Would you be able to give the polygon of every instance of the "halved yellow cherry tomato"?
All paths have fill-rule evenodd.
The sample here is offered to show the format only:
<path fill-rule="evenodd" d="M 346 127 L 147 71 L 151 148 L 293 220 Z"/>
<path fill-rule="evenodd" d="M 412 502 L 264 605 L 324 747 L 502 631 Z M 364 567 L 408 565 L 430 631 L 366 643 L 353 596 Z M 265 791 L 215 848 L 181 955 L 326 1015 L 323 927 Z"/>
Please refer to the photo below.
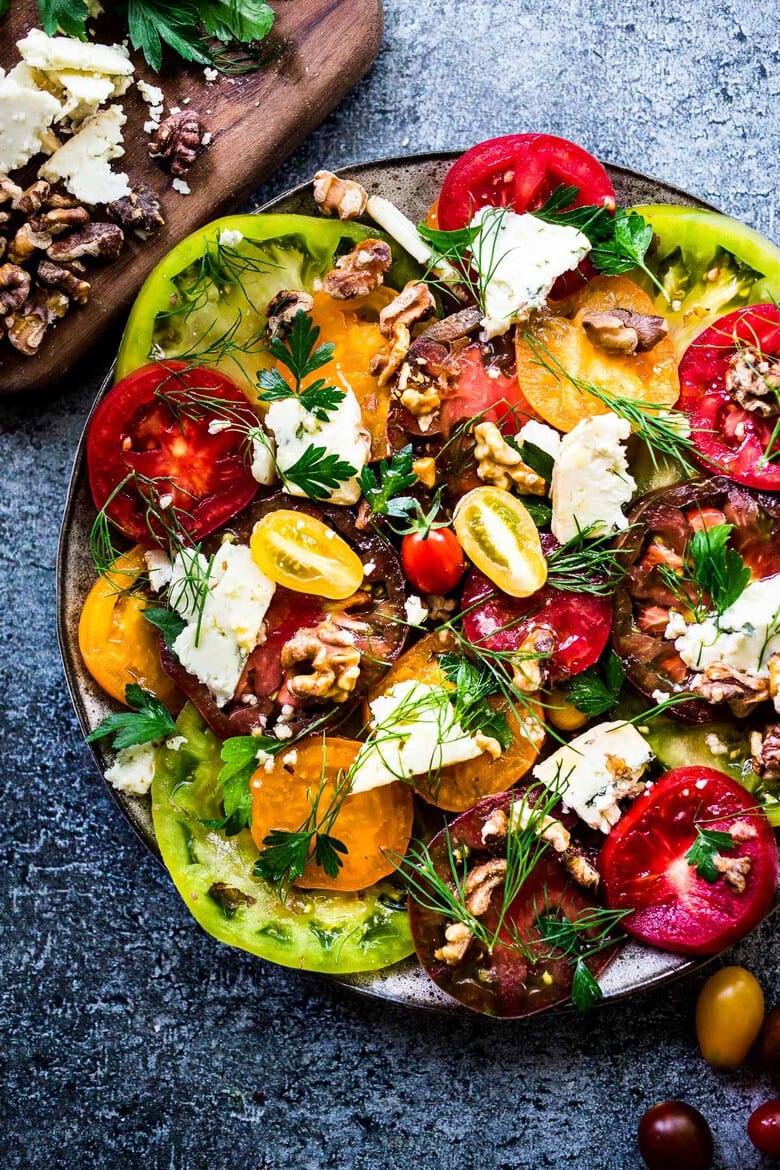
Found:
<path fill-rule="evenodd" d="M 98 579 L 85 600 L 78 626 L 79 647 L 85 664 L 91 675 L 107 693 L 120 702 L 125 703 L 125 689 L 128 684 L 136 683 L 156 696 L 175 712 L 182 706 L 183 698 L 160 664 L 157 630 L 142 616 L 149 601 L 137 593 L 127 592 L 146 569 L 142 548 L 137 546 L 116 560 L 107 575 Z"/>
<path fill-rule="evenodd" d="M 339 854 L 342 864 L 335 879 L 331 877 L 312 859 L 294 885 L 306 888 L 361 891 L 395 870 L 389 855 L 406 853 L 412 829 L 413 797 L 411 789 L 402 782 L 395 782 L 346 796 L 327 832 L 346 847 L 347 852 Z M 270 770 L 260 767 L 251 779 L 252 805 L 252 837 L 261 851 L 264 839 L 274 829 L 297 831 L 310 817 L 316 800 L 318 820 L 326 815 L 345 776 L 362 746 L 359 742 L 333 737 L 314 736 L 295 745 L 295 749 L 277 754 Z M 321 782 L 324 788 L 318 798 Z"/>
<path fill-rule="evenodd" d="M 507 790 L 518 782 L 535 763 L 545 739 L 542 709 L 538 703 L 530 701 L 512 706 L 506 698 L 498 694 L 489 702 L 505 715 L 513 737 L 512 744 L 496 758 L 485 752 L 473 759 L 443 767 L 437 771 L 433 785 L 428 774 L 409 777 L 409 782 L 426 802 L 448 811 L 464 811 L 486 796 Z M 454 689 L 441 667 L 441 655 L 458 651 L 454 639 L 444 640 L 437 634 L 428 634 L 402 655 L 370 694 L 369 702 L 390 690 L 398 684 L 413 679 L 421 683 Z"/>
<path fill-rule="evenodd" d="M 318 519 L 290 509 L 280 509 L 267 515 L 254 526 L 250 542 L 253 560 L 265 575 L 278 584 L 295 591 L 333 599 L 344 599 L 351 596 L 360 586 L 364 577 L 364 567 L 358 556 L 342 537 Z"/>
<path fill-rule="evenodd" d="M 609 409 L 603 402 L 577 388 L 556 366 L 576 380 L 597 385 L 613 395 L 667 407 L 673 406 L 679 395 L 677 360 L 673 343 L 667 336 L 649 351 L 632 355 L 610 353 L 591 343 L 581 323 L 586 314 L 620 308 L 643 314 L 657 314 L 657 309 L 650 297 L 625 276 L 598 276 L 570 298 L 538 313 L 525 329 L 518 328 L 516 336 L 516 360 L 519 385 L 530 404 L 544 420 L 566 433 L 584 419 L 604 413 Z M 536 348 L 525 339 L 526 332 L 536 344 Z M 552 368 L 545 368 L 545 360 Z"/>
<path fill-rule="evenodd" d="M 460 544 L 473 563 L 504 592 L 514 597 L 528 597 L 546 584 L 547 565 L 541 546 L 538 530 L 525 506 L 507 491 L 496 487 L 483 486 L 474 489 L 461 498 L 454 511 L 453 524 Z"/>
<path fill-rule="evenodd" d="M 703 986 L 696 1005 L 696 1033 L 702 1054 L 707 1062 L 715 1068 L 735 1068 L 742 1064 L 759 1033 L 764 1019 L 764 996 L 760 984 L 747 969 L 737 966 L 728 966 L 714 973 Z"/>

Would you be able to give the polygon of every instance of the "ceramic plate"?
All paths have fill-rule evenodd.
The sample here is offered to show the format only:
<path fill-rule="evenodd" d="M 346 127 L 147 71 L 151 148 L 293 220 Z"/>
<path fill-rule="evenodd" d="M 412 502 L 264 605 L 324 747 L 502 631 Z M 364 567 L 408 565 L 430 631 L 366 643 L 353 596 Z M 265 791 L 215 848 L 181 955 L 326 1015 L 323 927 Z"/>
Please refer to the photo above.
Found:
<path fill-rule="evenodd" d="M 95 513 L 88 487 L 83 435 L 75 459 L 61 530 L 57 575 L 58 597 L 58 631 L 68 685 L 82 729 L 87 735 L 113 707 L 83 666 L 78 648 L 77 627 L 82 604 L 94 580 L 94 571 L 88 550 L 88 535 Z M 437 196 L 445 174 L 457 154 L 446 153 L 385 160 L 344 169 L 342 174 L 359 180 L 370 193 L 382 194 L 397 204 L 416 222 L 423 218 Z M 339 981 L 359 992 L 405 1005 L 461 1014 L 467 1011 L 433 985 L 413 957 L 380 972 L 339 977 Z M 615 999 L 664 982 L 695 966 L 691 960 L 628 943 L 600 979 L 605 999 Z M 619 167 L 607 166 L 620 206 L 651 203 L 667 203 L 706 208 L 705 203 L 668 184 Z M 148 799 L 125 795 L 106 785 L 113 798 L 145 844 L 159 858 Z M 311 183 L 306 183 L 275 199 L 260 210 L 314 215 L 316 208 L 311 195 Z M 110 752 L 99 744 L 92 744 L 91 749 L 101 776 L 110 762 Z M 110 369 L 95 402 L 100 400 L 111 381 Z"/>

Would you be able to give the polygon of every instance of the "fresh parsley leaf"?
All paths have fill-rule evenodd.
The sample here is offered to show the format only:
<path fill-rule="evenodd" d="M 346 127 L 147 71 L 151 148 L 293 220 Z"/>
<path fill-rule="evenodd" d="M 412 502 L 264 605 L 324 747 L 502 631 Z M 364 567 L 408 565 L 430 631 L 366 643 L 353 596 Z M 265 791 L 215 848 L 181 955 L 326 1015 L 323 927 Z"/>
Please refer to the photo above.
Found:
<path fill-rule="evenodd" d="M 290 385 L 279 370 L 274 368 L 258 371 L 257 377 L 258 383 L 263 392 L 259 397 L 261 401 L 266 402 L 280 401 L 295 396 L 296 392 Z"/>
<path fill-rule="evenodd" d="M 295 382 L 296 392 L 300 390 L 302 380 L 332 360 L 335 346 L 330 342 L 317 346 L 320 330 L 307 313 L 299 309 L 286 333 L 273 339 L 269 346 L 271 354 L 288 368 Z"/>
<path fill-rule="evenodd" d="M 0 0 L 0 20 L 6 15 L 9 10 L 11 0 Z"/>
<path fill-rule="evenodd" d="M 537 528 L 541 529 L 549 526 L 552 519 L 552 510 L 550 506 L 532 497 L 523 497 L 522 501 Z"/>
<path fill-rule="evenodd" d="M 134 48 L 142 52 L 147 62 L 155 72 L 160 72 L 164 43 L 186 61 L 209 65 L 212 61 L 212 55 L 205 44 L 203 31 L 196 8 L 193 4 L 179 2 L 171 4 L 163 0 L 127 0 L 127 23 L 131 42 Z"/>
<path fill-rule="evenodd" d="M 59 30 L 66 35 L 80 39 L 85 41 L 87 35 L 86 24 L 89 12 L 86 0 L 39 0 L 39 8 L 42 26 L 45 33 L 50 36 L 54 36 Z M 4 7 L 0 3 L 0 15 L 7 11 L 10 1 Z"/>
<path fill-rule="evenodd" d="M 554 458 L 547 451 L 528 441 L 521 443 L 511 442 L 521 456 L 526 465 L 538 474 L 548 485 L 551 481 L 554 463 Z"/>
<path fill-rule="evenodd" d="M 200 0 L 197 6 L 204 27 L 208 35 L 224 43 L 235 41 L 246 43 L 263 40 L 270 31 L 274 22 L 274 13 L 270 5 L 262 0 Z"/>
<path fill-rule="evenodd" d="M 728 832 L 703 828 L 696 826 L 697 835 L 694 841 L 685 854 L 685 859 L 690 867 L 695 868 L 698 876 L 711 884 L 717 881 L 720 875 L 715 863 L 715 859 L 721 856 L 722 851 L 729 851 L 735 849 L 735 843 L 732 835 Z"/>
<path fill-rule="evenodd" d="M 727 547 L 733 528 L 732 524 L 719 524 L 709 528 L 703 527 L 696 531 L 690 543 L 688 554 L 695 580 L 709 597 L 719 617 L 742 594 L 750 579 L 750 571 L 737 551 Z"/>
<path fill-rule="evenodd" d="M 653 227 L 640 214 L 634 211 L 628 212 L 622 209 L 617 211 L 612 221 L 613 228 L 611 237 L 595 243 L 588 257 L 599 272 L 609 275 L 618 275 L 630 271 L 635 268 L 645 269 L 644 259 L 653 237 Z"/>
<path fill-rule="evenodd" d="M 581 957 L 576 960 L 573 972 L 571 994 L 572 1004 L 580 1014 L 584 1014 L 603 998 L 603 994 L 597 981 L 586 964 L 585 959 Z"/>
<path fill-rule="evenodd" d="M 617 704 L 625 678 L 625 670 L 619 657 L 613 649 L 600 670 L 594 665 L 573 678 L 565 687 L 567 698 L 579 710 L 591 717 L 602 714 L 610 710 Z"/>
<path fill-rule="evenodd" d="M 161 631 L 166 647 L 171 650 L 174 642 L 188 623 L 173 610 L 166 608 L 145 608 L 143 612 L 143 618 Z"/>
<path fill-rule="evenodd" d="M 487 700 L 498 692 L 495 676 L 486 664 L 473 662 L 464 655 L 448 653 L 440 656 L 439 663 L 445 676 L 456 687 L 452 699 L 458 721 L 465 731 L 469 733 L 478 731 L 497 740 L 504 752 L 510 747 L 514 738 L 505 715 L 493 707 Z"/>
<path fill-rule="evenodd" d="M 328 454 L 326 447 L 308 446 L 294 465 L 280 471 L 284 484 L 296 486 L 308 497 L 315 500 L 325 499 L 341 484 L 357 476 L 357 469 L 334 453 Z"/>
<path fill-rule="evenodd" d="M 303 874 L 310 855 L 311 835 L 309 831 L 290 831 L 274 829 L 263 840 L 263 849 L 253 867 L 253 874 L 266 880 L 281 890 Z"/>
<path fill-rule="evenodd" d="M 473 227 L 469 226 L 449 231 L 432 228 L 422 221 L 418 226 L 418 232 L 437 254 L 449 258 L 455 256 L 456 259 L 465 260 L 465 253 L 479 236 L 482 229 L 479 225 Z"/>
<path fill-rule="evenodd" d="M 614 217 L 611 211 L 605 207 L 596 205 L 572 206 L 579 194 L 578 187 L 560 185 L 552 193 L 542 207 L 532 213 L 535 217 L 552 224 L 574 227 L 588 237 L 592 244 L 612 238 Z"/>
<path fill-rule="evenodd" d="M 324 380 L 319 379 L 298 393 L 294 390 L 276 370 L 260 371 L 259 383 L 264 392 L 259 395 L 259 401 L 266 403 L 294 398 L 298 398 L 303 408 L 321 421 L 327 421 L 328 417 L 346 397 L 345 392 L 327 384 Z"/>
<path fill-rule="evenodd" d="M 414 505 L 414 498 L 406 496 L 399 495 L 416 482 L 416 475 L 412 469 L 414 458 L 412 445 L 409 444 L 392 455 L 390 459 L 382 459 L 376 471 L 367 466 L 362 469 L 359 478 L 362 493 L 373 514 L 386 515 L 397 518 L 406 517 Z"/>
<path fill-rule="evenodd" d="M 145 691 L 137 684 L 128 684 L 125 689 L 125 701 L 132 710 L 107 716 L 87 737 L 87 743 L 109 736 L 113 736 L 113 747 L 117 750 L 153 742 L 175 732 L 176 725 L 171 715 L 162 702 L 150 693 Z"/>
<path fill-rule="evenodd" d="M 216 789 L 222 799 L 224 815 L 220 820 L 201 820 L 208 827 L 223 830 L 228 838 L 251 826 L 252 800 L 250 786 L 251 777 L 258 768 L 258 753 L 262 751 L 275 755 L 287 743 L 272 737 L 238 736 L 225 740 L 221 749 L 222 767 L 217 778 Z"/>

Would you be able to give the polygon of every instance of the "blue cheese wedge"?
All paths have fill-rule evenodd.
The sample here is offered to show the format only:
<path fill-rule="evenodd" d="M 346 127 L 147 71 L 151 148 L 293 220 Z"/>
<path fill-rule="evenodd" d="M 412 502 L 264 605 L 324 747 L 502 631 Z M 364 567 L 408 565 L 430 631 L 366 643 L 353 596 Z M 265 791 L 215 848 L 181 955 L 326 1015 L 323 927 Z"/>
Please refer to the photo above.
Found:
<path fill-rule="evenodd" d="M 77 133 L 54 153 L 39 169 L 39 177 L 53 183 L 63 181 L 68 191 L 78 199 L 88 204 L 109 203 L 131 193 L 127 174 L 112 171 L 110 161 L 123 155 L 122 131 L 126 118 L 120 106 L 114 105 L 88 119 Z"/>
<path fill-rule="evenodd" d="M 621 508 L 630 501 L 636 489 L 636 482 L 630 474 L 623 442 L 630 436 L 630 424 L 611 411 L 579 423 L 563 438 L 554 464 L 551 488 L 553 514 L 551 528 L 556 539 L 563 544 L 577 536 L 579 531 L 589 528 L 589 536 L 603 536 L 627 528 L 628 522 Z"/>
<path fill-rule="evenodd" d="M 606 834 L 621 816 L 619 800 L 637 795 L 645 788 L 641 778 L 653 757 L 650 747 L 633 725 L 620 721 L 600 723 L 560 748 L 544 761 L 533 768 L 532 776 L 546 787 L 557 789 L 565 808 L 573 810 L 589 826 Z"/>
<path fill-rule="evenodd" d="M 115 789 L 133 795 L 145 795 L 149 790 L 154 777 L 155 765 L 155 750 L 152 744 L 143 744 L 120 749 L 113 764 L 105 771 L 105 778 Z"/>
<path fill-rule="evenodd" d="M 303 497 L 307 494 L 300 485 L 286 479 L 285 474 L 312 448 L 323 450 L 326 456 L 336 456 L 350 466 L 355 474 L 331 489 L 328 498 L 329 502 L 341 505 L 352 505 L 360 498 L 361 490 L 357 476 L 368 461 L 370 450 L 370 436 L 363 426 L 360 405 L 350 389 L 323 421 L 304 408 L 298 398 L 294 397 L 272 402 L 266 414 L 265 425 L 274 438 L 276 451 L 276 466 L 284 482 L 284 489 L 288 494 Z"/>
<path fill-rule="evenodd" d="M 115 92 L 117 96 L 125 91 L 130 84 L 134 73 L 134 67 L 127 49 L 119 44 L 109 45 L 63 36 L 50 37 L 40 29 L 31 29 L 27 35 L 16 43 L 19 53 L 28 66 L 55 77 L 63 71 L 73 71 L 116 78 Z"/>
<path fill-rule="evenodd" d="M 53 121 L 61 111 L 61 103 L 52 94 L 21 84 L 20 79 L 8 75 L 0 77 L 0 174 L 7 174 L 25 165 L 44 149 L 44 142 Z"/>

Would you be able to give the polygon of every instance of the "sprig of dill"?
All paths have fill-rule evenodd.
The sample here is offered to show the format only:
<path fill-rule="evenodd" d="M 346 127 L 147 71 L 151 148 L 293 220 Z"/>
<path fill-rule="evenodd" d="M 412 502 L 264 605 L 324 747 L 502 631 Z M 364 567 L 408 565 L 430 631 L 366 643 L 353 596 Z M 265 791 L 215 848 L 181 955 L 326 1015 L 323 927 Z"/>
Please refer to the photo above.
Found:
<path fill-rule="evenodd" d="M 547 583 L 562 591 L 578 593 L 585 592 L 601 596 L 612 595 L 622 580 L 627 570 L 622 558 L 626 551 L 612 546 L 613 537 L 609 534 L 599 536 L 594 534 L 601 526 L 596 522 L 578 531 L 570 540 L 547 554 L 548 574 Z"/>

